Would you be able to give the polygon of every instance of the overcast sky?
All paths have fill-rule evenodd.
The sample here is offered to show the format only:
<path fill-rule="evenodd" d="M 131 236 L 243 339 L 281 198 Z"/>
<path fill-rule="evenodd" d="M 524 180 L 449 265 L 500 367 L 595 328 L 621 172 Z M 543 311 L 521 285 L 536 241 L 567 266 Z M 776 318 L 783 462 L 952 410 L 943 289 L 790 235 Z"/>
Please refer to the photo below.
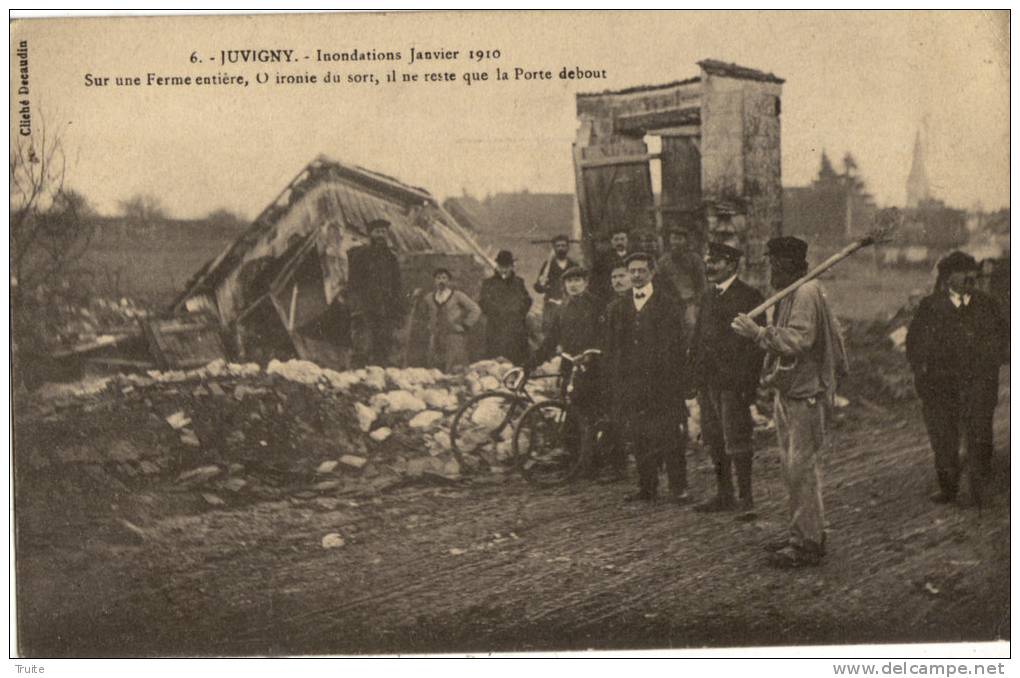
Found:
<path fill-rule="evenodd" d="M 928 120 L 928 170 L 935 194 L 954 206 L 995 208 L 1009 205 L 1009 39 L 1008 12 L 890 12 L 805 12 L 397 14 L 26 21 L 12 26 L 12 76 L 18 75 L 14 51 L 20 38 L 29 41 L 30 101 L 36 131 L 43 116 L 62 129 L 71 157 L 69 181 L 105 213 L 115 212 L 117 201 L 136 193 L 153 193 L 178 217 L 200 216 L 222 206 L 253 218 L 307 162 L 320 153 L 387 173 L 444 197 L 467 191 L 477 196 L 500 191 L 574 192 L 570 146 L 576 131 L 574 93 L 671 81 L 697 75 L 696 61 L 710 57 L 773 72 L 783 78 L 782 153 L 784 186 L 807 184 L 815 176 L 822 148 L 836 161 L 850 150 L 879 205 L 903 205 L 915 133 Z M 607 70 L 608 79 L 580 83 L 560 81 L 465 84 L 342 85 L 154 88 L 84 87 L 85 75 L 238 74 L 385 72 L 388 64 L 365 62 L 356 65 L 314 63 L 315 50 L 346 51 L 353 49 L 403 52 L 400 71 L 469 70 L 468 61 L 408 65 L 410 46 L 420 49 L 500 49 L 502 58 L 476 66 L 491 73 L 495 67 L 559 70 L 563 65 Z M 285 48 L 314 59 L 289 65 L 230 66 L 190 65 L 193 50 L 208 58 L 223 49 Z"/>

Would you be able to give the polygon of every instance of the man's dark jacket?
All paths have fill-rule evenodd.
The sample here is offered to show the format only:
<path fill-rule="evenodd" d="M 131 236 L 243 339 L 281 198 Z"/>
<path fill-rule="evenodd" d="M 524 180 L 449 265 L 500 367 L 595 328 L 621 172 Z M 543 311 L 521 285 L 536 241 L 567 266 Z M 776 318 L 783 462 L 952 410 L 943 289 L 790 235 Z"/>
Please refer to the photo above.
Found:
<path fill-rule="evenodd" d="M 996 302 L 983 292 L 975 290 L 971 295 L 970 303 L 960 308 L 955 307 L 950 300 L 947 292 L 937 292 L 922 300 L 908 329 L 906 340 L 907 357 L 915 375 L 915 383 L 921 396 L 934 395 L 941 388 L 957 386 L 964 387 L 969 382 L 990 381 L 997 384 L 999 366 L 1008 359 L 1009 345 L 1009 330 Z"/>
<path fill-rule="evenodd" d="M 686 349 L 683 333 L 682 309 L 674 296 L 663 292 L 653 283 L 654 291 L 639 313 L 634 305 L 632 293 L 621 297 L 610 303 L 606 324 L 606 364 L 612 389 L 614 416 L 627 419 L 660 417 L 666 415 L 677 415 L 682 407 L 686 389 L 685 358 Z"/>
<path fill-rule="evenodd" d="M 715 285 L 711 283 L 702 297 L 701 308 L 692 341 L 691 360 L 691 375 L 696 386 L 700 388 L 710 387 L 721 390 L 733 390 L 751 394 L 756 390 L 763 361 L 764 353 L 749 339 L 737 335 L 729 326 L 737 313 L 746 313 L 762 302 L 763 298 L 759 292 L 739 279 L 734 280 L 725 292 L 719 293 Z"/>
<path fill-rule="evenodd" d="M 540 364 L 554 355 L 558 345 L 565 352 L 572 355 L 578 354 L 589 348 L 601 348 L 600 339 L 602 330 L 600 321 L 601 303 L 592 295 L 586 291 L 577 296 L 567 298 L 554 318 L 549 330 L 531 360 L 532 366 Z"/>
<path fill-rule="evenodd" d="M 479 304 L 486 318 L 486 351 L 487 357 L 503 356 L 517 365 L 523 364 L 527 356 L 527 335 L 526 316 L 532 304 L 532 300 L 521 278 L 512 273 L 506 280 L 497 273 L 483 281 L 480 296 Z"/>
<path fill-rule="evenodd" d="M 347 294 L 353 315 L 365 314 L 376 318 L 398 319 L 402 317 L 405 305 L 401 287 L 401 276 L 398 260 L 394 253 L 385 245 L 368 244 L 352 248 L 348 253 L 349 264 Z"/>

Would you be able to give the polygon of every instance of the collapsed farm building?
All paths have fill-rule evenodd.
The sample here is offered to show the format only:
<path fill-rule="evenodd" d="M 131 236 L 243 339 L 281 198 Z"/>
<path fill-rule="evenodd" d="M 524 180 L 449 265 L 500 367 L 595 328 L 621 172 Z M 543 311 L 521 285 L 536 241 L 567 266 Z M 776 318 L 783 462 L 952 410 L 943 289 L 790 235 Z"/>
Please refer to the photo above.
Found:
<path fill-rule="evenodd" d="M 452 271 L 459 287 L 476 298 L 490 259 L 469 233 L 426 191 L 370 170 L 321 157 L 310 163 L 254 221 L 247 231 L 195 275 L 174 305 L 175 312 L 206 312 L 215 315 L 231 346 L 231 352 L 241 358 L 265 361 L 273 357 L 298 357 L 329 367 L 344 368 L 337 339 L 347 277 L 347 251 L 368 241 L 367 224 L 376 219 L 389 220 L 391 241 L 400 263 L 405 292 L 430 288 L 432 271 L 440 265 Z"/>

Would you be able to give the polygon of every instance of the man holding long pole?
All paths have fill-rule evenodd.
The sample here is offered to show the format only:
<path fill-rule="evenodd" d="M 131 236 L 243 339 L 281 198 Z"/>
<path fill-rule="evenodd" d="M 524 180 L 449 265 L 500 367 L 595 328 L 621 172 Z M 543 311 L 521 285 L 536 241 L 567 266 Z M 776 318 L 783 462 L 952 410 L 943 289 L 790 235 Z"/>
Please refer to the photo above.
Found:
<path fill-rule="evenodd" d="M 820 564 L 825 551 L 824 517 L 820 461 L 825 442 L 826 422 L 835 395 L 836 379 L 847 371 L 846 357 L 838 325 L 829 308 L 822 289 L 816 280 L 807 280 L 787 294 L 776 306 L 773 324 L 762 328 L 752 318 L 761 307 L 748 314 L 738 314 L 730 325 L 736 333 L 753 340 L 767 352 L 764 382 L 775 390 L 775 414 L 783 477 L 789 494 L 790 519 L 788 536 L 766 548 L 773 552 L 772 564 L 778 567 L 797 568 Z M 769 241 L 767 247 L 772 287 L 778 291 L 791 287 L 807 273 L 807 244 L 797 237 L 779 237 Z"/>

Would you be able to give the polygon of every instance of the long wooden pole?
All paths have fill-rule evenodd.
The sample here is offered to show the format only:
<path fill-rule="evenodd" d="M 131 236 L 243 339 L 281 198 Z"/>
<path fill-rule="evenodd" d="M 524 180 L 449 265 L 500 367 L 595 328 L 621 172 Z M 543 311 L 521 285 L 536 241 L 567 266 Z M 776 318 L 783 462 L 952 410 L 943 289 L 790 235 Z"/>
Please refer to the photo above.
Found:
<path fill-rule="evenodd" d="M 823 273 L 862 248 L 872 243 L 873 239 L 867 238 L 850 244 L 831 256 L 806 274 L 782 290 L 775 293 L 761 304 L 748 312 L 748 316 L 753 318 L 762 314 L 798 289 L 806 283 L 818 277 Z"/>

